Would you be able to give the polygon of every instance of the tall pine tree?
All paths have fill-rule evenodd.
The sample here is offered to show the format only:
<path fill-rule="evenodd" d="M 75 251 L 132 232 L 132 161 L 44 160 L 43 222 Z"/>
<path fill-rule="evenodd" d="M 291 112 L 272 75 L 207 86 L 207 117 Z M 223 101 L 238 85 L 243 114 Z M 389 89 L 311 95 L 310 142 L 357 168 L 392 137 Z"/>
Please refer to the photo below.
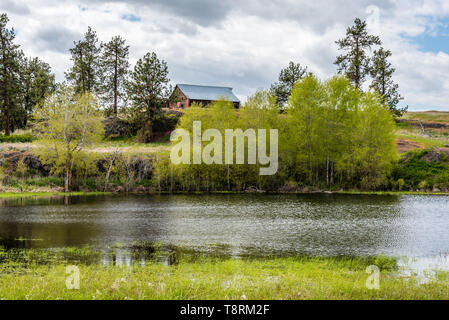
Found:
<path fill-rule="evenodd" d="M 127 82 L 127 92 L 132 102 L 135 109 L 144 115 L 148 120 L 152 120 L 154 117 L 164 105 L 166 101 L 167 92 L 169 80 L 168 75 L 168 68 L 166 63 L 164 60 L 160 60 L 154 52 L 150 53 L 147 53 L 143 58 L 139 59 L 130 75 L 130 81 Z"/>
<path fill-rule="evenodd" d="M 160 60 L 154 52 L 145 54 L 143 58 L 138 60 L 133 70 L 130 74 L 130 78 L 127 82 L 127 92 L 128 96 L 132 102 L 132 113 L 133 121 L 136 125 L 140 129 L 137 136 L 138 142 L 150 142 L 152 137 L 152 122 L 161 109 L 167 103 L 167 99 L 169 88 L 168 68 L 165 60 Z"/>
<path fill-rule="evenodd" d="M 66 78 L 74 85 L 76 93 L 83 93 L 88 92 L 96 94 L 99 93 L 100 77 L 101 73 L 100 64 L 101 44 L 100 44 L 96 33 L 90 26 L 84 36 L 84 39 L 74 43 L 75 47 L 69 50 L 71 54 L 71 60 L 73 61 L 73 65 L 70 71 L 66 73 Z"/>
<path fill-rule="evenodd" d="M 400 108 L 396 105 L 404 98 L 399 93 L 399 86 L 392 80 L 392 76 L 395 71 L 388 59 L 392 55 L 391 51 L 380 48 L 379 50 L 375 50 L 373 55 L 371 68 L 370 70 L 372 81 L 370 88 L 376 90 L 381 96 L 383 102 L 387 105 L 394 116 L 399 118 L 408 108 Z"/>
<path fill-rule="evenodd" d="M 354 84 L 356 88 L 360 90 L 363 83 L 367 75 L 369 75 L 370 69 L 370 59 L 367 50 L 371 49 L 372 46 L 381 44 L 381 41 L 379 37 L 368 34 L 366 22 L 358 18 L 356 18 L 352 27 L 348 27 L 346 33 L 346 37 L 335 42 L 341 50 L 346 53 L 339 55 L 334 63 L 338 66 L 338 72 L 346 75 L 350 81 Z"/>
<path fill-rule="evenodd" d="M 34 107 L 39 103 L 40 103 L 49 95 L 54 92 L 56 87 L 55 80 L 55 76 L 51 71 L 50 65 L 40 60 L 37 58 L 27 58 L 23 59 L 21 70 L 22 78 L 22 100 L 24 116 L 22 126 L 25 127 L 29 117 L 33 112 Z"/>
<path fill-rule="evenodd" d="M 126 78 L 130 65 L 128 61 L 129 53 L 129 46 L 125 45 L 125 40 L 119 36 L 116 36 L 109 42 L 104 45 L 101 59 L 102 77 L 100 90 L 104 101 L 109 106 L 109 112 L 116 116 L 118 112 L 119 103 L 124 101 L 125 96 L 124 87 Z"/>
<path fill-rule="evenodd" d="M 279 106 L 283 107 L 287 101 L 291 94 L 292 89 L 294 84 L 299 80 L 303 79 L 307 74 L 307 67 L 302 67 L 299 63 L 295 63 L 292 61 L 290 61 L 288 66 L 280 71 L 278 82 L 277 82 L 272 85 L 270 91 L 274 95 Z"/>
<path fill-rule="evenodd" d="M 11 131 L 14 131 L 14 125 L 13 118 L 17 111 L 20 105 L 19 93 L 20 91 L 20 61 L 22 53 L 19 49 L 19 45 L 14 44 L 15 36 L 15 32 L 13 28 L 9 29 L 7 26 L 9 19 L 6 14 L 1 14 L 0 19 L 0 101 L 1 118 L 5 135 L 10 135 Z"/>

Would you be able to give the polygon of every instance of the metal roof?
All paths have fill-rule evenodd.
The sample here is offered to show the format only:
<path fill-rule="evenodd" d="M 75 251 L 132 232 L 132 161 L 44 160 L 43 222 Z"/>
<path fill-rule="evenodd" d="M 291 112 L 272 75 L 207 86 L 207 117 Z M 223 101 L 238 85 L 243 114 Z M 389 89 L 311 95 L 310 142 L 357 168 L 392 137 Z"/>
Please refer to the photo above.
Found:
<path fill-rule="evenodd" d="M 225 98 L 230 100 L 232 102 L 240 102 L 240 100 L 236 97 L 232 91 L 232 88 L 228 87 L 208 86 L 195 85 L 183 84 L 178 84 L 177 86 L 189 99 L 202 100 L 217 100 L 221 98 Z"/>

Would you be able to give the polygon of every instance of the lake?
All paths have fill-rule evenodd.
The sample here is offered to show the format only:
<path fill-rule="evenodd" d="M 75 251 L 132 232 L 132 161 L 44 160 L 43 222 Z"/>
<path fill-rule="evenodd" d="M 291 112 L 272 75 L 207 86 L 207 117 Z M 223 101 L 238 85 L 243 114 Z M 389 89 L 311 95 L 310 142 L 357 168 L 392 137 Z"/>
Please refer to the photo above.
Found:
<path fill-rule="evenodd" d="M 184 247 L 199 252 L 232 256 L 299 255 L 334 256 L 341 255 L 359 256 L 382 255 L 417 258 L 408 262 L 419 268 L 433 266 L 449 270 L 449 196 L 396 195 L 398 196 L 325 194 L 295 195 L 241 194 L 219 194 L 215 195 L 141 195 L 119 196 L 112 195 L 44 198 L 0 199 L 0 244 L 8 248 L 56 248 L 89 245 L 101 249 L 116 244 L 127 248 L 137 241 Z"/>

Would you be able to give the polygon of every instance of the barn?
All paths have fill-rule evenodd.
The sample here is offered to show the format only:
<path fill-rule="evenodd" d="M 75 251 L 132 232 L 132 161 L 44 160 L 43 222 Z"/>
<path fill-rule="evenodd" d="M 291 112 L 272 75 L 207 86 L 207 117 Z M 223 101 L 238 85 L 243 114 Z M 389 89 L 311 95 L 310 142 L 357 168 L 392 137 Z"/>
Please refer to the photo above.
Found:
<path fill-rule="evenodd" d="M 185 84 L 177 84 L 170 98 L 170 101 L 179 101 L 177 102 L 172 102 L 168 105 L 170 109 L 177 108 L 188 108 L 191 104 L 195 102 L 204 106 L 206 106 L 212 102 L 216 101 L 220 99 L 226 99 L 232 102 L 235 108 L 240 108 L 240 100 L 232 93 L 233 88 L 228 87 L 210 86 L 195 85 Z"/>

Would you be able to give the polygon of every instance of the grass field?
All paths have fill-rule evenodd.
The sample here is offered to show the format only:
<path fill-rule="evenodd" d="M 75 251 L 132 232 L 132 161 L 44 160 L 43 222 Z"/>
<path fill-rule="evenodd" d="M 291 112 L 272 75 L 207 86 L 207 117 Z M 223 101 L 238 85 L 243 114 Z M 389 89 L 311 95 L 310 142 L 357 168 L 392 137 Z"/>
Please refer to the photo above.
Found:
<path fill-rule="evenodd" d="M 76 265 L 79 271 L 79 289 L 68 289 L 66 283 L 73 286 L 76 282 L 73 269 L 66 270 L 68 263 L 22 265 L 17 262 L 0 262 L 0 299 L 194 299 L 288 299 L 292 300 L 313 299 L 449 299 L 449 277 L 447 273 L 440 273 L 433 280 L 423 283 L 412 277 L 400 277 L 395 274 L 395 261 L 390 258 L 321 258 L 291 257 L 289 258 L 271 258 L 250 260 L 201 258 L 195 261 L 187 261 L 171 266 L 149 261 L 145 266 L 104 266 L 96 264 L 87 265 L 81 264 Z M 380 268 L 379 289 L 369 289 L 366 284 L 369 276 L 365 269 L 370 265 L 375 265 Z"/>
<path fill-rule="evenodd" d="M 432 128 L 426 127 L 426 124 L 438 123 L 447 124 L 449 125 L 449 112 L 431 111 L 426 112 L 407 112 L 401 119 L 413 121 L 410 123 L 398 123 L 396 133 L 398 147 L 398 151 L 401 153 L 416 149 L 437 148 L 442 148 L 449 145 L 449 128 Z M 425 128 L 426 134 L 423 133 L 419 125 L 419 121 Z"/>
<path fill-rule="evenodd" d="M 408 112 L 404 114 L 403 118 L 409 120 L 419 120 L 423 121 L 436 122 L 449 123 L 449 112 L 441 111 L 427 111 L 425 112 Z"/>

